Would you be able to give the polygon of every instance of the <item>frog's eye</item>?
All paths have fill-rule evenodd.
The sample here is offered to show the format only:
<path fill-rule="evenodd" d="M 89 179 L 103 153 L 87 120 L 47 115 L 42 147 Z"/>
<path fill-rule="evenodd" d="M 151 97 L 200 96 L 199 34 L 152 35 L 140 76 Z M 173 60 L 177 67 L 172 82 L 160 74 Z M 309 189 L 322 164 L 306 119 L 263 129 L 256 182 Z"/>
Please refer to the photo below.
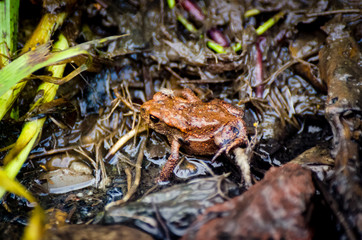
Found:
<path fill-rule="evenodd" d="M 150 120 L 154 123 L 158 123 L 159 122 L 159 118 L 155 117 L 157 116 L 151 115 L 150 116 Z"/>

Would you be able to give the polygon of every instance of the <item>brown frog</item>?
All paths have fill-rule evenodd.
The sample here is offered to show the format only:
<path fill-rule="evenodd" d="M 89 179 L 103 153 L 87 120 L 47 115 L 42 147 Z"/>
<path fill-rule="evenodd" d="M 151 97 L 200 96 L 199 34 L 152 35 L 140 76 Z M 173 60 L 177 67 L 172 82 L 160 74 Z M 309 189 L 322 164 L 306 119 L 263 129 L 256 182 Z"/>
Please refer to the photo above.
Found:
<path fill-rule="evenodd" d="M 167 181 L 172 173 L 179 160 L 179 150 L 181 146 L 188 154 L 203 155 L 214 155 L 213 161 L 223 152 L 230 153 L 228 152 L 238 146 L 247 145 L 247 138 L 246 125 L 242 118 L 244 114 L 243 110 L 219 99 L 215 99 L 207 103 L 203 102 L 189 89 L 185 89 L 179 92 L 169 90 L 165 90 L 157 93 L 153 96 L 153 99 L 146 102 L 140 108 L 141 115 L 151 128 L 167 137 L 171 145 L 171 155 L 162 170 L 158 181 Z"/>

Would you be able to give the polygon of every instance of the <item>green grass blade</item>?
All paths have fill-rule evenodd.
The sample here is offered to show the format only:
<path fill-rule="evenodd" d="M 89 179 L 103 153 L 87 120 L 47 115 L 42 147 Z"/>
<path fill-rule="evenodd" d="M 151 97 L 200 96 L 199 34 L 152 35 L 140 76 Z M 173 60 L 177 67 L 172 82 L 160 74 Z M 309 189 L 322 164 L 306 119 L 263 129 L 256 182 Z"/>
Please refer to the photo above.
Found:
<path fill-rule="evenodd" d="M 31 74 L 36 71 L 42 68 L 47 66 L 54 65 L 60 62 L 80 55 L 85 54 L 89 55 L 88 50 L 94 45 L 98 45 L 118 38 L 122 36 L 115 36 L 106 38 L 92 41 L 84 43 L 62 51 L 56 52 L 49 52 L 49 44 L 42 45 L 34 50 L 27 53 L 21 56 L 0 70 L 0 97 L 4 94 L 12 87 L 17 83 Z"/>
<path fill-rule="evenodd" d="M 3 66 L 7 64 L 8 60 L 11 56 L 16 50 L 17 42 L 18 16 L 19 10 L 19 0 L 4 0 L 0 2 L 0 55 L 1 53 L 0 60 L 0 66 Z"/>
<path fill-rule="evenodd" d="M 55 54 L 51 54 L 49 51 L 49 45 L 43 45 L 32 51 L 31 51 L 23 55 L 0 70 L 0 80 L 1 78 L 0 87 L 0 96 L 1 96 L 12 87 L 17 83 L 31 74 L 36 71 L 46 66 L 55 64 L 60 61 L 83 54 L 87 54 L 86 50 L 80 49 L 69 49 L 65 52 L 58 52 Z"/>
<path fill-rule="evenodd" d="M 35 30 L 30 38 L 26 43 L 23 48 L 21 52 L 23 54 L 27 52 L 34 47 L 40 45 L 47 43 L 50 39 L 53 34 L 64 21 L 67 15 L 64 11 L 60 13 L 54 14 L 47 13 L 43 16 Z M 0 121 L 9 110 L 26 84 L 25 80 L 24 82 L 20 82 L 10 90 L 9 90 L 4 94 L 0 96 Z M 7 51 L 3 56 L 4 56 L 7 62 L 11 57 Z M 5 1 L 0 0 L 0 4 Z M 8 49 L 3 49 L 6 51 Z M 0 78 L 0 83 L 2 80 Z M 10 0 L 8 1 L 14 1 Z"/>
<path fill-rule="evenodd" d="M 0 168 L 0 189 L 2 189 L 13 193 L 26 199 L 31 203 L 36 204 L 29 222 L 28 226 L 26 227 L 23 239 L 30 240 L 35 240 L 42 239 L 44 231 L 44 225 L 45 215 L 43 210 L 37 203 L 36 199 L 18 182 L 7 175 L 6 171 Z"/>

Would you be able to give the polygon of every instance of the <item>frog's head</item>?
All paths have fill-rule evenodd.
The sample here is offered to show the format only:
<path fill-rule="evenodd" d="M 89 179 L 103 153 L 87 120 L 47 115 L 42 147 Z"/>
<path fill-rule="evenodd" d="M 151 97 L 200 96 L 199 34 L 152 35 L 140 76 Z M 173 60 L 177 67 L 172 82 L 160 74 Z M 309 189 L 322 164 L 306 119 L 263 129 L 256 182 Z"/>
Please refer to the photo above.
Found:
<path fill-rule="evenodd" d="M 157 103 L 153 100 L 152 100 L 145 102 L 140 108 L 140 112 L 141 116 L 146 122 L 148 124 L 153 128 L 153 126 L 157 125 L 160 121 L 160 111 L 157 111 Z"/>
<path fill-rule="evenodd" d="M 142 117 L 149 126 L 157 132 L 161 133 L 162 134 L 166 134 L 167 132 L 168 126 L 165 122 L 165 118 L 166 120 L 170 113 L 168 110 L 168 103 L 167 99 L 158 99 L 154 97 L 154 99 L 148 101 L 141 105 L 140 110 L 141 117 Z"/>

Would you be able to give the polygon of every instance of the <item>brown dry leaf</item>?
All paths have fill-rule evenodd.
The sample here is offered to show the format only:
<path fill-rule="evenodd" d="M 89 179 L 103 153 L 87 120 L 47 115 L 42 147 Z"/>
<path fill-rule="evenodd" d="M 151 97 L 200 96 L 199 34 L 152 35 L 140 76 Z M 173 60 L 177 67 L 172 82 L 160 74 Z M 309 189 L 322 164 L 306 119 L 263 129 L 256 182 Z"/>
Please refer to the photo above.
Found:
<path fill-rule="evenodd" d="M 263 180 L 251 187 L 247 192 L 224 203 L 216 205 L 207 209 L 205 213 L 194 223 L 187 233 L 182 239 L 271 239 L 312 239 L 312 233 L 308 226 L 308 219 L 305 218 L 305 214 L 308 210 L 310 206 L 310 201 L 315 191 L 310 171 L 294 163 L 290 163 L 278 168 L 271 168 L 266 174 Z"/>

